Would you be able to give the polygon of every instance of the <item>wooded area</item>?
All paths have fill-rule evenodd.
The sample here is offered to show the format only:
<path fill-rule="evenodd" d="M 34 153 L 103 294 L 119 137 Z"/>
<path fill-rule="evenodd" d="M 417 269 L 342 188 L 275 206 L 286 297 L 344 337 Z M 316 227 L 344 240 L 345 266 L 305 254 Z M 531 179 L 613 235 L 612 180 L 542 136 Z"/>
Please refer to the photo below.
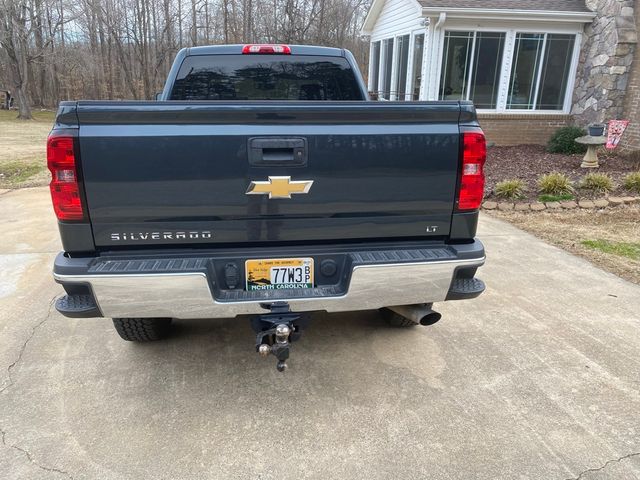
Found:
<path fill-rule="evenodd" d="M 360 38 L 359 30 L 370 0 L 69 0 L 0 0 L 0 89 L 10 90 L 15 98 L 22 118 L 31 118 L 30 106 L 50 108 L 67 99 L 152 99 L 162 86 L 175 54 L 180 48 L 199 45 L 229 43 L 267 43 L 314 44 L 347 48 L 353 52 L 361 66 L 365 65 L 369 44 Z"/>

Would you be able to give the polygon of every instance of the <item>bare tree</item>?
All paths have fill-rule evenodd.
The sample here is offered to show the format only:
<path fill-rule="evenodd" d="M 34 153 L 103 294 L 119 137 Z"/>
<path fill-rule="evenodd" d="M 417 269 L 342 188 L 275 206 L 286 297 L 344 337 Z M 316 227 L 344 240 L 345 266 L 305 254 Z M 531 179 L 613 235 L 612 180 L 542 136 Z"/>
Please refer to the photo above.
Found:
<path fill-rule="evenodd" d="M 49 52 L 49 46 L 53 44 L 55 38 L 64 21 L 63 17 L 50 14 L 54 7 L 43 0 L 0 0 L 0 43 L 6 54 L 10 81 L 14 86 L 19 109 L 18 119 L 32 119 L 31 106 L 31 99 L 40 93 L 40 103 L 44 103 L 45 95 L 46 72 L 43 59 Z M 32 75 L 40 79 L 40 83 L 30 81 Z M 45 29 L 44 21 L 48 21 L 48 28 Z"/>
<path fill-rule="evenodd" d="M 5 50 L 8 58 L 9 68 L 19 107 L 19 113 L 18 118 L 27 120 L 32 118 L 28 88 L 29 84 L 29 39 L 30 33 L 28 23 L 28 9 L 26 3 L 19 3 L 12 0 L 3 0 L 0 4 L 0 44 Z"/>
<path fill-rule="evenodd" d="M 370 0 L 0 0 L 0 84 L 8 84 L 15 90 L 20 118 L 31 118 L 30 106 L 35 104 L 52 108 L 61 100 L 79 98 L 114 99 L 149 99 L 161 89 L 176 52 L 184 46 L 224 43 L 290 43 L 313 44 L 350 48 L 363 67 L 368 50 L 367 45 L 359 36 L 359 29 Z"/>

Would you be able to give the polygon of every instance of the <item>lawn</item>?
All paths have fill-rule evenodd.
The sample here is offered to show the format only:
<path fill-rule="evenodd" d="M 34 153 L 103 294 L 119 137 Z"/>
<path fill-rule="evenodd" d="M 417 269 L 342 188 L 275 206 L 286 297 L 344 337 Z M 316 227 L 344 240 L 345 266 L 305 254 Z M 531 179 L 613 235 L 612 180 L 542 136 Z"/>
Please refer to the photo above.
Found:
<path fill-rule="evenodd" d="M 0 188 L 15 188 L 28 186 L 45 185 L 48 181 L 48 172 L 46 166 L 46 139 L 51 128 L 56 112 L 48 111 L 34 111 L 35 120 L 31 121 L 17 120 L 17 111 L 0 110 Z"/>
<path fill-rule="evenodd" d="M 634 205 L 596 211 L 578 210 L 553 212 L 549 211 L 530 213 L 492 211 L 490 214 L 508 221 L 520 228 L 569 251 L 586 258 L 596 265 L 640 285 L 640 206 Z"/>

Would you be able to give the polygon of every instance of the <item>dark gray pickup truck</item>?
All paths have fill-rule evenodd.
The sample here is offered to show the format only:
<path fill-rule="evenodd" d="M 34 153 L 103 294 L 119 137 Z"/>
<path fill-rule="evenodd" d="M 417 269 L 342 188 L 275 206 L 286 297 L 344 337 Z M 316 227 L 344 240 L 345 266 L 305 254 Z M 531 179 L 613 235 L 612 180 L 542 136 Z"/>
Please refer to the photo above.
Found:
<path fill-rule="evenodd" d="M 249 317 L 256 332 L 256 350 L 264 355 L 275 354 L 280 371 L 286 367 L 290 341 L 298 337 L 313 311 L 338 312 L 378 308 L 390 323 L 397 326 L 430 325 L 441 318 L 432 308 L 434 302 L 474 298 L 484 290 L 484 284 L 474 276 L 486 257 L 475 235 L 484 182 L 485 141 L 472 104 L 465 102 L 371 102 L 352 55 L 346 50 L 307 46 L 267 45 L 228 45 L 185 49 L 179 52 L 158 101 L 92 101 L 62 102 L 48 142 L 48 165 L 52 174 L 51 191 L 64 251 L 55 259 L 54 276 L 67 293 L 56 301 L 56 310 L 68 317 L 110 317 L 124 340 L 149 341 L 167 335 L 172 319 Z"/>

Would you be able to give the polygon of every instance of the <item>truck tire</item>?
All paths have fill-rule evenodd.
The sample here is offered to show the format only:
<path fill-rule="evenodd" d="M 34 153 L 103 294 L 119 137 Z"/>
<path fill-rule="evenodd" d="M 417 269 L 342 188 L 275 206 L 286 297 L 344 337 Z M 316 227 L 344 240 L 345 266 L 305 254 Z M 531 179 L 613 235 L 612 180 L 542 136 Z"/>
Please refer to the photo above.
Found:
<path fill-rule="evenodd" d="M 387 308 L 383 308 L 379 310 L 381 315 L 389 326 L 400 328 L 408 328 L 417 326 L 419 324 Z"/>
<path fill-rule="evenodd" d="M 114 327 L 121 338 L 127 341 L 144 342 L 155 341 L 165 337 L 168 333 L 171 320 L 170 318 L 112 318 Z"/>

